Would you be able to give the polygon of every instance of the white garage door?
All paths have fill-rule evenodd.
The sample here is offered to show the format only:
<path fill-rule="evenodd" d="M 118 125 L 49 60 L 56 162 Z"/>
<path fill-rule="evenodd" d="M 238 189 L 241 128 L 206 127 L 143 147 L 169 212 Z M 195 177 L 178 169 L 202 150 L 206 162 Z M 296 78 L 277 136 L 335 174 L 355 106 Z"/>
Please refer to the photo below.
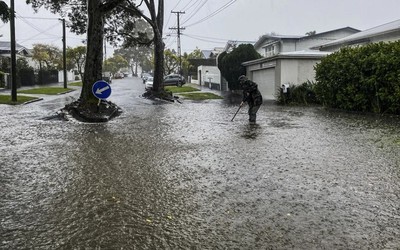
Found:
<path fill-rule="evenodd" d="M 261 70 L 253 71 L 252 73 L 252 77 L 253 81 L 257 83 L 260 91 L 264 99 L 270 100 L 271 99 L 276 99 L 275 94 L 276 96 L 275 89 L 275 68 L 270 68 Z"/>

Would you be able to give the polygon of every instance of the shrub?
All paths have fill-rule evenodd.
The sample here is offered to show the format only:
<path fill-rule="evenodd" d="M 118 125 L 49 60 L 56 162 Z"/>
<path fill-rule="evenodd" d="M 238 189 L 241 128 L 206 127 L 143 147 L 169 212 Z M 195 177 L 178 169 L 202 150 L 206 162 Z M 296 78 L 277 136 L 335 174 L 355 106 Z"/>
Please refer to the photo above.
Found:
<path fill-rule="evenodd" d="M 367 44 L 369 45 L 352 48 L 344 48 L 322 59 L 320 63 L 315 66 L 317 84 L 315 87 L 315 93 L 324 105 L 328 107 L 356 111 L 400 114 L 400 56 L 400 41 L 396 42 Z"/>
<path fill-rule="evenodd" d="M 306 105 L 313 104 L 318 104 L 320 103 L 316 96 L 314 89 L 315 87 L 315 83 L 311 82 L 310 80 L 299 85 L 289 84 L 289 87 L 287 95 L 283 93 L 282 88 L 279 93 L 277 100 L 279 104 L 291 104 L 289 103 Z"/>

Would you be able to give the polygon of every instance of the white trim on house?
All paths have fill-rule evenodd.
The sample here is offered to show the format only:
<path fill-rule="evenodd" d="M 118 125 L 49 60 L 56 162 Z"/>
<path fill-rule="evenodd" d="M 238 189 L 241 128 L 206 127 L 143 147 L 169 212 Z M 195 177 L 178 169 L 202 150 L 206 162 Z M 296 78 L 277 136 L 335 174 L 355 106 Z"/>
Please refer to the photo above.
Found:
<path fill-rule="evenodd" d="M 340 39 L 323 44 L 319 46 L 315 46 L 311 49 L 318 49 L 322 51 L 334 51 L 339 49 L 344 46 L 353 45 L 361 45 L 369 43 L 393 41 L 400 40 L 400 19 L 391 22 L 368 29 L 345 37 Z"/>

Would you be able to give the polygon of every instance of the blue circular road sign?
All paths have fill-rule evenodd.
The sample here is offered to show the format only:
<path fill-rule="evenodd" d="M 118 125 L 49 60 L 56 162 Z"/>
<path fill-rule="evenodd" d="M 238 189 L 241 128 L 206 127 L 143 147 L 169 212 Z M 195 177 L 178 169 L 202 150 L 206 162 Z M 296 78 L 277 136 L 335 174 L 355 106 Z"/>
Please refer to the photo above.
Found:
<path fill-rule="evenodd" d="M 102 80 L 99 80 L 94 83 L 92 87 L 92 91 L 93 95 L 99 99 L 107 99 L 111 94 L 111 89 L 110 85 L 106 82 Z"/>

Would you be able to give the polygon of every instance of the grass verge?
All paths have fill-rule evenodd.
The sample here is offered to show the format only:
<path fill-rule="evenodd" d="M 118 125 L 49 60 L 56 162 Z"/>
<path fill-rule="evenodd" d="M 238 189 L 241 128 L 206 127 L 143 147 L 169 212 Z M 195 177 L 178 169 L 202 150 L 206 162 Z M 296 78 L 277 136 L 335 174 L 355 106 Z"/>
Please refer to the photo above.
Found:
<path fill-rule="evenodd" d="M 195 100 L 199 100 L 216 99 L 223 99 L 223 97 L 216 95 L 212 93 L 206 92 L 200 92 L 198 93 L 185 93 L 179 94 L 182 96 L 187 99 Z"/>
<path fill-rule="evenodd" d="M 69 88 L 55 87 L 45 87 L 43 88 L 38 88 L 23 90 L 18 91 L 18 93 L 31 94 L 40 94 L 51 95 L 55 95 L 67 92 L 74 90 Z"/>
<path fill-rule="evenodd" d="M 71 86 L 83 87 L 82 86 L 82 81 L 76 81 L 78 82 L 72 82 L 68 84 Z"/>
<path fill-rule="evenodd" d="M 40 98 L 27 96 L 19 95 L 17 97 L 17 102 L 13 102 L 11 99 L 11 95 L 0 95 L 0 104 L 16 105 L 23 104 L 23 103 L 39 99 Z"/>
<path fill-rule="evenodd" d="M 167 86 L 163 88 L 167 91 L 169 91 L 173 93 L 179 93 L 192 92 L 199 91 L 201 90 L 193 87 L 187 86 L 178 87 L 176 86 Z"/>

